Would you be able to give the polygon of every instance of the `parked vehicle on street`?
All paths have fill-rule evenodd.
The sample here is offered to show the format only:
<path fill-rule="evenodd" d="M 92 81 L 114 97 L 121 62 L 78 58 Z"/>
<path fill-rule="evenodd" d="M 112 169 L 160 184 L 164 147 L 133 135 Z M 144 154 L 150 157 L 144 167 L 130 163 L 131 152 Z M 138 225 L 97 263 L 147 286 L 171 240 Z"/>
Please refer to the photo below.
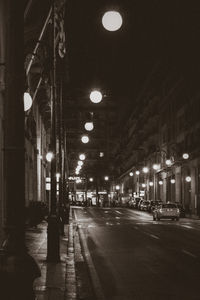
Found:
<path fill-rule="evenodd" d="M 127 206 L 128 208 L 132 208 L 135 206 L 133 206 L 135 201 L 134 198 L 132 198 L 128 201 Z"/>
<path fill-rule="evenodd" d="M 166 203 L 158 206 L 153 210 L 153 220 L 160 220 L 162 218 L 166 218 L 174 220 L 175 218 L 178 222 L 180 215 L 180 211 L 176 204 L 174 203 Z"/>
<path fill-rule="evenodd" d="M 154 210 L 156 206 L 158 206 L 162 204 L 162 201 L 160 200 L 150 200 L 149 207 L 148 205 L 148 210 L 149 212 L 153 212 L 153 210 Z"/>
<path fill-rule="evenodd" d="M 138 205 L 139 203 L 142 199 L 139 197 L 135 197 L 133 201 L 133 208 L 138 209 Z"/>
<path fill-rule="evenodd" d="M 180 217 L 183 218 L 185 217 L 185 210 L 182 204 L 178 202 L 175 202 L 175 203 L 179 209 L 180 211 Z"/>
<path fill-rule="evenodd" d="M 150 201 L 149 200 L 146 200 L 142 201 L 142 202 L 140 206 L 140 210 L 144 211 L 148 211 L 148 207 L 150 203 Z"/>
<path fill-rule="evenodd" d="M 141 199 L 138 204 L 138 207 L 136 207 L 140 210 L 141 210 L 141 206 L 144 200 L 145 199 Z"/>

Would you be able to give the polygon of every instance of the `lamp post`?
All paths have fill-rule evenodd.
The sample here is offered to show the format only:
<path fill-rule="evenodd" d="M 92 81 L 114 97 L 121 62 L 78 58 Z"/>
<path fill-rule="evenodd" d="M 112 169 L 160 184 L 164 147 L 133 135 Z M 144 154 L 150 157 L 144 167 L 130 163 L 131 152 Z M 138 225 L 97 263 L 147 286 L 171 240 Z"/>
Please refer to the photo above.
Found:
<path fill-rule="evenodd" d="M 54 156 L 51 161 L 51 193 L 50 214 L 48 218 L 47 241 L 47 262 L 60 262 L 60 252 L 59 229 L 59 222 L 57 214 L 56 187 L 57 184 L 56 181 L 56 126 L 57 122 L 56 117 L 57 110 L 56 99 L 56 53 L 55 40 L 56 36 L 55 31 L 56 24 L 55 23 L 55 5 L 54 0 L 52 2 L 52 21 L 53 19 L 52 26 L 52 82 L 51 97 L 52 101 L 51 118 L 51 136 L 50 140 L 51 140 L 50 146 L 51 150 L 54 154 Z"/>

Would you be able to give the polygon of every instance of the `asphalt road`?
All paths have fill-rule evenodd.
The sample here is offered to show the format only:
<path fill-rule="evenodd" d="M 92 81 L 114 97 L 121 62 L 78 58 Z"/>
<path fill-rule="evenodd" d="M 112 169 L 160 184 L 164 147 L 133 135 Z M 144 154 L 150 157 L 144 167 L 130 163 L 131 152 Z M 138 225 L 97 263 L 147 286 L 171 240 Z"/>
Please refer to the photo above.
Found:
<path fill-rule="evenodd" d="M 154 221 L 149 213 L 123 208 L 85 208 L 74 207 L 73 210 L 74 221 L 79 229 L 83 247 L 87 259 L 95 287 L 97 291 L 98 298 L 112 300 L 116 299 L 125 300 L 171 300 L 188 299 L 186 300 L 200 299 L 200 220 L 182 219 L 178 222 L 169 220 Z"/>

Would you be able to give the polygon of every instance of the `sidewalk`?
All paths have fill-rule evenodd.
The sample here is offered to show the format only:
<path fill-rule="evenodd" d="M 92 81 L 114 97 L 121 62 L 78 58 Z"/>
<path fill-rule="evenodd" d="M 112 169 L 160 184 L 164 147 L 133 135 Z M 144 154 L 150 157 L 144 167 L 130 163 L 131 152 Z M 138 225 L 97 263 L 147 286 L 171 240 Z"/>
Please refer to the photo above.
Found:
<path fill-rule="evenodd" d="M 73 239 L 72 224 L 68 225 L 65 225 L 65 236 L 60 238 L 60 263 L 46 263 L 47 249 L 47 224 L 45 221 L 39 224 L 37 229 L 29 228 L 26 232 L 26 242 L 30 255 L 34 257 L 38 264 L 40 268 L 41 272 L 41 277 L 37 278 L 34 282 L 34 288 L 36 295 L 37 300 L 77 300 L 76 289 L 76 279 L 75 275 L 74 254 Z"/>
<path fill-rule="evenodd" d="M 65 225 L 65 236 L 60 237 L 60 257 L 61 261 L 58 263 L 46 263 L 47 249 L 47 222 L 43 222 L 39 224 L 37 229 L 31 228 L 27 229 L 26 234 L 26 242 L 30 255 L 35 259 L 39 266 L 41 271 L 41 276 L 34 281 L 34 288 L 36 295 L 36 300 L 95 300 L 95 298 L 88 267 L 83 254 L 76 223 L 73 223 L 72 217 L 70 213 L 70 220 L 69 225 Z"/>

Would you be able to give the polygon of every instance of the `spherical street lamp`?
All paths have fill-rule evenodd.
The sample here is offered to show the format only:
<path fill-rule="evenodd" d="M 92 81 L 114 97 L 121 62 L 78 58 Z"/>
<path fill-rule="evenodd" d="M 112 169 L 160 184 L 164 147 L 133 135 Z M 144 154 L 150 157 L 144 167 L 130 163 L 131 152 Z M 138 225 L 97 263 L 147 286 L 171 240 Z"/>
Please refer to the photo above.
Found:
<path fill-rule="evenodd" d="M 158 165 L 160 164 L 153 164 L 153 168 L 154 170 L 158 170 L 160 166 Z"/>
<path fill-rule="evenodd" d="M 53 158 L 53 153 L 52 152 L 48 152 L 46 155 L 46 159 L 48 162 L 52 162 L 51 161 Z"/>
<path fill-rule="evenodd" d="M 173 185 L 175 183 L 175 179 L 172 178 L 170 181 Z"/>
<path fill-rule="evenodd" d="M 81 137 L 81 141 L 84 143 L 88 143 L 89 141 L 89 137 L 85 135 Z"/>
<path fill-rule="evenodd" d="M 145 182 L 144 184 L 143 182 L 142 187 L 145 188 L 146 186 Z"/>
<path fill-rule="evenodd" d="M 118 185 L 117 184 L 115 188 L 117 189 L 115 190 L 120 190 L 120 186 Z"/>
<path fill-rule="evenodd" d="M 135 173 L 137 174 L 135 175 L 139 175 L 140 173 L 140 171 L 138 169 Z"/>
<path fill-rule="evenodd" d="M 88 179 L 90 180 L 88 181 L 93 182 L 93 178 L 92 177 Z"/>
<path fill-rule="evenodd" d="M 185 178 L 186 182 L 191 182 L 191 178 L 192 177 L 188 176 Z"/>
<path fill-rule="evenodd" d="M 109 179 L 108 175 L 107 177 L 106 175 L 104 178 L 105 181 L 108 181 Z"/>
<path fill-rule="evenodd" d="M 182 159 L 188 159 L 189 158 L 189 154 L 187 153 L 183 153 L 182 157 L 184 158 Z"/>
<path fill-rule="evenodd" d="M 86 122 L 84 126 L 87 131 L 92 131 L 94 128 L 93 122 Z"/>
<path fill-rule="evenodd" d="M 79 157 L 80 160 L 85 160 L 86 157 L 85 154 L 80 154 Z"/>
<path fill-rule="evenodd" d="M 83 161 L 78 161 L 78 165 L 81 166 L 83 165 Z"/>
<path fill-rule="evenodd" d="M 157 183 L 159 183 L 159 185 L 163 185 L 163 181 L 161 180 Z"/>
<path fill-rule="evenodd" d="M 102 95 L 101 92 L 100 92 L 96 90 L 95 90 L 91 92 L 90 95 L 90 100 L 94 103 L 100 103 L 102 99 Z"/>
<path fill-rule="evenodd" d="M 167 166 L 170 166 L 172 163 L 170 159 L 167 159 L 165 162 Z"/>
<path fill-rule="evenodd" d="M 33 103 L 31 95 L 27 92 L 25 92 L 24 95 L 24 111 L 28 111 L 31 107 L 32 105 L 32 101 Z"/>
<path fill-rule="evenodd" d="M 153 182 L 149 182 L 149 186 L 153 186 Z"/>
<path fill-rule="evenodd" d="M 132 177 L 134 175 L 133 172 L 131 172 L 128 174 Z"/>
<path fill-rule="evenodd" d="M 109 11 L 105 13 L 102 18 L 102 23 L 104 28 L 109 31 L 117 31 L 122 25 L 122 18 L 119 12 L 115 11 Z"/>
<path fill-rule="evenodd" d="M 149 168 L 148 167 L 144 167 L 143 170 L 144 173 L 148 173 L 149 172 Z"/>

